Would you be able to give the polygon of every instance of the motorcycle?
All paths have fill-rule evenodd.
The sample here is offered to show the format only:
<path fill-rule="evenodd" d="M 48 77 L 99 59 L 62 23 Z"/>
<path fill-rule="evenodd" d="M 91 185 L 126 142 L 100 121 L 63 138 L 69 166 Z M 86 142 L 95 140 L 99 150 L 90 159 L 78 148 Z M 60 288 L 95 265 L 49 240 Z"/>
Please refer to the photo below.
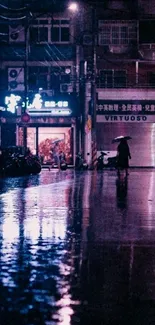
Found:
<path fill-rule="evenodd" d="M 101 151 L 101 153 L 99 157 L 97 159 L 97 170 L 102 170 L 107 167 L 114 168 L 116 168 L 117 164 L 117 156 L 108 157 L 109 152 L 106 153 L 106 152 Z"/>
<path fill-rule="evenodd" d="M 109 157 L 108 159 L 108 163 L 107 167 L 112 167 L 116 168 L 117 166 L 117 157 Z"/>

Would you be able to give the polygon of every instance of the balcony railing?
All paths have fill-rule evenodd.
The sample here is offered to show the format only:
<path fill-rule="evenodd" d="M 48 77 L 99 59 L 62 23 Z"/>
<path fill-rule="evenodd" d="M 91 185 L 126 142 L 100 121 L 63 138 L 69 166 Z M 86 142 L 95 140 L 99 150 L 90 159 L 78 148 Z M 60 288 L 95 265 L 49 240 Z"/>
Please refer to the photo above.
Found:
<path fill-rule="evenodd" d="M 97 88 L 112 89 L 124 89 L 135 88 L 141 89 L 139 88 L 146 89 L 155 89 L 155 81 L 154 83 L 144 82 L 139 82 L 141 81 L 135 82 L 136 83 L 125 81 L 127 82 L 105 82 L 101 80 L 97 79 L 96 84 L 97 84 Z"/>

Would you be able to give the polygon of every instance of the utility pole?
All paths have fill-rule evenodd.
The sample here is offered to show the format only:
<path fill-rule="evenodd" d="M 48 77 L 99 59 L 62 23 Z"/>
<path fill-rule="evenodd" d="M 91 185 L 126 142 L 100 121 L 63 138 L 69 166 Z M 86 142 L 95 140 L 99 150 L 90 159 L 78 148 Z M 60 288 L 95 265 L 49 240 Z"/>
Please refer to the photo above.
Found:
<path fill-rule="evenodd" d="M 28 89 L 28 64 L 27 66 L 28 60 L 28 45 L 29 47 L 28 40 L 28 29 L 29 27 L 28 22 L 28 18 L 27 20 L 24 31 L 25 33 L 25 50 L 24 67 L 24 85 L 25 89 L 24 98 L 24 114 L 27 110 L 27 105 Z M 27 148 L 27 126 L 25 125 L 23 125 L 23 144 L 24 148 Z"/>
<path fill-rule="evenodd" d="M 91 135 L 92 147 L 91 145 L 92 151 L 92 168 L 95 169 L 97 164 L 97 150 L 96 131 L 96 33 L 97 29 L 96 22 L 96 7 L 95 5 L 91 7 L 92 13 L 92 66 L 91 85 L 91 118 L 92 122 Z"/>
<path fill-rule="evenodd" d="M 85 146 L 84 144 L 85 150 L 84 149 L 85 157 L 87 161 L 90 169 L 95 169 L 97 164 L 97 153 L 96 132 L 96 35 L 97 31 L 96 20 L 96 6 L 92 5 L 90 9 L 91 9 L 91 43 L 91 72 L 90 77 L 89 79 L 86 75 L 85 82 L 85 133 L 84 140 Z"/>

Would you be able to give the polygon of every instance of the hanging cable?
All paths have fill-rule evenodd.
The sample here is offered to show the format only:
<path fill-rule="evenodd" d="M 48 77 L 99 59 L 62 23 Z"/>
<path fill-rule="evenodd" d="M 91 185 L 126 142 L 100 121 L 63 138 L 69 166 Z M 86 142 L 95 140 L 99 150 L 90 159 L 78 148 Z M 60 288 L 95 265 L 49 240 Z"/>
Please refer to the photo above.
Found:
<path fill-rule="evenodd" d="M 4 5 L 0 3 L 0 7 L 7 10 L 12 11 L 22 11 L 28 9 L 26 7 L 16 8 L 11 8 Z"/>
<path fill-rule="evenodd" d="M 1 15 L 0 16 L 1 18 L 6 20 L 13 21 L 18 20 L 22 20 L 28 17 L 26 15 L 21 17 L 8 17 Z"/>

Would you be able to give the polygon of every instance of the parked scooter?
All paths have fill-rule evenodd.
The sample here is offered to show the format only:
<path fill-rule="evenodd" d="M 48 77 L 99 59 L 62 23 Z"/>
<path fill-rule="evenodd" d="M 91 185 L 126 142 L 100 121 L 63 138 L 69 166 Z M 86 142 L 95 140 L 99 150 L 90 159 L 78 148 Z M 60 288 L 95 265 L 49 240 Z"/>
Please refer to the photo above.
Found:
<path fill-rule="evenodd" d="M 83 158 L 81 153 L 78 153 L 76 157 L 75 165 L 75 169 L 78 170 L 87 170 L 88 168 L 88 164 L 87 163 Z"/>
<path fill-rule="evenodd" d="M 115 157 L 110 157 L 108 158 L 108 162 L 107 167 L 112 167 L 116 168 L 117 166 L 117 156 L 113 156 Z"/>
<path fill-rule="evenodd" d="M 102 170 L 107 167 L 114 168 L 116 168 L 117 164 L 117 156 L 110 157 L 106 158 L 108 157 L 105 158 L 105 156 L 109 156 L 108 155 L 106 152 L 102 151 L 101 152 L 101 153 L 97 160 L 97 170 Z"/>

